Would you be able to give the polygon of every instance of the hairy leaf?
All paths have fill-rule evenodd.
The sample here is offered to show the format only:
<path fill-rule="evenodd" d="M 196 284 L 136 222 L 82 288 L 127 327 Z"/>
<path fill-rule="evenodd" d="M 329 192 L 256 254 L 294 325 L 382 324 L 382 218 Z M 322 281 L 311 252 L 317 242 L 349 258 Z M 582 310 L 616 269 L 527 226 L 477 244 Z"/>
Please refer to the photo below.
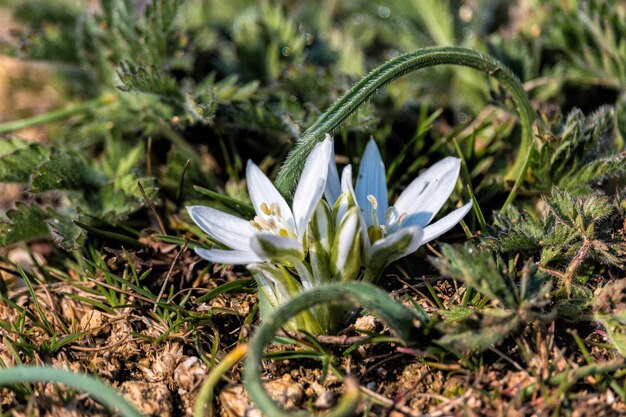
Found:
<path fill-rule="evenodd" d="M 443 345 L 451 347 L 458 350 L 466 350 L 481 351 L 498 344 L 510 334 L 517 329 L 521 322 L 520 317 L 514 312 L 495 309 L 481 311 L 453 323 L 442 323 L 438 327 L 446 334 L 436 341 Z"/>
<path fill-rule="evenodd" d="M 40 206 L 18 203 L 15 209 L 9 210 L 6 214 L 5 218 L 0 217 L 0 246 L 6 246 L 14 243 L 43 237 L 48 234 L 48 228 L 46 221 L 48 215 Z"/>
<path fill-rule="evenodd" d="M 48 148 L 38 144 L 30 143 L 24 140 L 14 138 L 0 139 L 0 182 L 10 182 L 26 184 L 30 181 L 31 174 L 36 171 L 41 164 L 48 159 L 50 152 Z"/>
<path fill-rule="evenodd" d="M 503 275 L 497 265 L 491 252 L 487 250 L 481 249 L 472 244 L 467 244 L 463 246 L 454 246 L 445 244 L 441 246 L 442 257 L 435 258 L 431 257 L 431 261 L 441 274 L 455 278 L 475 288 L 482 294 L 494 300 L 498 300 L 504 308 L 516 308 L 520 302 L 510 278 Z"/>

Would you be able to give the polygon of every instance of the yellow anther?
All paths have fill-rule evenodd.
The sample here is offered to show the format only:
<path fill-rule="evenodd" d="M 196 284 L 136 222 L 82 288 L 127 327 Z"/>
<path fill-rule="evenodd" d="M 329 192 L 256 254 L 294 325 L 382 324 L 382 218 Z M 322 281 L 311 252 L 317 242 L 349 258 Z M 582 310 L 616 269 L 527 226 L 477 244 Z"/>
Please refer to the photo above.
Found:
<path fill-rule="evenodd" d="M 271 204 L 270 208 L 273 214 L 277 216 L 277 217 L 281 217 L 281 213 L 280 206 L 278 205 L 279 204 L 275 202 Z"/>
<path fill-rule="evenodd" d="M 250 222 L 249 222 L 251 226 L 260 231 L 262 231 L 263 230 L 261 226 L 254 220 L 250 220 Z"/>
<path fill-rule="evenodd" d="M 260 216 L 256 216 L 254 219 L 254 222 L 260 226 L 262 230 L 270 230 L 270 226 L 265 219 L 261 218 Z"/>
<path fill-rule="evenodd" d="M 261 211 L 268 216 L 272 214 L 268 206 L 265 202 L 263 202 L 260 207 Z"/>
<path fill-rule="evenodd" d="M 278 233 L 281 236 L 285 237 L 289 237 L 287 230 L 283 228 L 281 228 Z"/>
<path fill-rule="evenodd" d="M 372 195 L 368 195 L 367 198 L 370 202 L 374 210 L 376 210 L 378 206 L 378 204 L 376 198 Z"/>

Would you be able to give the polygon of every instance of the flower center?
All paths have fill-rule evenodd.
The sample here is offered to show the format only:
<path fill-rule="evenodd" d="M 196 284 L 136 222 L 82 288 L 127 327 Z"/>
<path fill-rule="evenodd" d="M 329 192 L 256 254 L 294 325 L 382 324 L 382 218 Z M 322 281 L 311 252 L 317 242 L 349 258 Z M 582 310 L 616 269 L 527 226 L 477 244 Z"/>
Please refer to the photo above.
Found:
<path fill-rule="evenodd" d="M 263 202 L 260 207 L 262 215 L 257 215 L 249 222 L 254 228 L 261 232 L 267 232 L 286 237 L 294 236 L 294 232 L 290 233 L 291 228 L 282 216 L 280 208 L 278 204 L 274 202 L 269 205 L 267 203 Z"/>
<path fill-rule="evenodd" d="M 404 220 L 407 216 L 407 212 L 398 213 L 397 209 L 392 206 L 388 208 L 385 214 L 385 221 L 382 225 L 377 214 L 378 203 L 376 199 L 373 195 L 368 195 L 367 198 L 371 205 L 371 217 L 372 221 L 368 228 L 368 236 L 372 244 L 378 240 L 384 238 L 398 230 Z"/>
<path fill-rule="evenodd" d="M 373 195 L 368 195 L 367 198 L 371 205 L 371 209 L 370 213 L 372 221 L 372 224 L 368 228 L 368 236 L 371 243 L 373 243 L 378 240 L 387 236 L 386 226 L 380 224 L 377 213 L 378 203 L 376 199 Z"/>

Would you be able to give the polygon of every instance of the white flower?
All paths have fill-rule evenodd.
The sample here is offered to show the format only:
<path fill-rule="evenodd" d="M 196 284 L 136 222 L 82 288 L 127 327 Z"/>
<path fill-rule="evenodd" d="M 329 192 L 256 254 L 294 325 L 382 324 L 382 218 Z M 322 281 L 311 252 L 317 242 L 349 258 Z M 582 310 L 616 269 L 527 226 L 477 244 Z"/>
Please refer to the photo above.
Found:
<path fill-rule="evenodd" d="M 196 254 L 212 262 L 230 264 L 252 264 L 284 258 L 303 259 L 306 252 L 305 237 L 308 224 L 323 194 L 326 182 L 329 163 L 332 151 L 332 142 L 327 138 L 312 150 L 306 162 L 293 198 L 292 209 L 264 173 L 253 162 L 248 161 L 246 172 L 248 191 L 257 215 L 249 221 L 206 206 L 191 206 L 186 208 L 193 221 L 214 240 L 223 244 L 232 250 L 212 249 L 197 249 Z"/>
<path fill-rule="evenodd" d="M 410 183 L 397 199 L 393 206 L 389 206 L 385 169 L 376 142 L 372 139 L 368 143 L 360 164 L 355 191 L 352 187 L 351 168 L 348 164 L 345 168 L 340 182 L 333 160 L 329 168 L 329 174 L 325 192 L 326 199 L 332 204 L 340 197 L 339 192 L 346 194 L 353 195 L 362 215 L 362 237 L 364 244 L 364 260 L 366 268 L 366 279 L 375 279 L 389 263 L 414 252 L 421 246 L 435 239 L 455 226 L 468 212 L 472 206 L 470 202 L 452 212 L 438 221 L 428 225 L 447 200 L 454 189 L 460 170 L 460 159 L 452 157 L 445 158 L 432 166 Z"/>

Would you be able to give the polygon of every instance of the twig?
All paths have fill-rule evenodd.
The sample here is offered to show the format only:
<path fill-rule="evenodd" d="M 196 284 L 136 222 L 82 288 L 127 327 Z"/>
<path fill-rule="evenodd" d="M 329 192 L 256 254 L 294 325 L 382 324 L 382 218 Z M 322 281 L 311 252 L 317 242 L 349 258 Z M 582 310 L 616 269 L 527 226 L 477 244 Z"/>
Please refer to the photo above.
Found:
<path fill-rule="evenodd" d="M 162 297 L 165 290 L 165 288 L 170 277 L 174 267 L 183 251 L 185 251 L 187 247 L 187 243 L 185 243 L 178 252 L 173 261 L 164 280 L 158 295 L 155 303 L 153 307 L 153 311 L 156 311 L 158 304 L 160 301 Z"/>
<path fill-rule="evenodd" d="M 330 345 L 350 345 L 364 341 L 371 338 L 371 336 L 358 336 L 336 335 L 318 335 L 314 337 L 319 343 Z M 294 331 L 286 331 L 286 329 L 281 329 L 276 335 L 288 337 L 294 339 L 298 341 L 306 341 L 310 337 L 303 333 Z"/>
<path fill-rule="evenodd" d="M 161 218 L 157 211 L 156 207 L 153 202 L 149 199 L 144 189 L 139 180 L 138 179 L 137 184 L 142 195 L 142 196 L 150 208 L 154 215 L 157 221 L 160 230 L 163 235 L 166 235 L 167 233 Z"/>

